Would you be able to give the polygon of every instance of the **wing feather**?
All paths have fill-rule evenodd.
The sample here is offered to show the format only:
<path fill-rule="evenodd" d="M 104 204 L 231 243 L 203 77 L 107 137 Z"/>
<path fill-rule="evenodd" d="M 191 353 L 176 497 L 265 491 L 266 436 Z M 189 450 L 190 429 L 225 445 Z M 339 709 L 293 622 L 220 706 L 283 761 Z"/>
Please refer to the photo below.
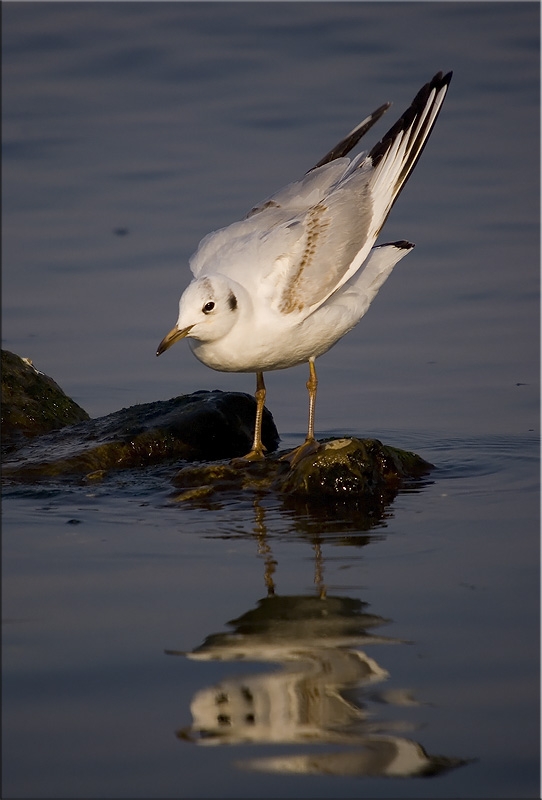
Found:
<path fill-rule="evenodd" d="M 298 260 L 291 263 L 289 272 L 278 306 L 284 313 L 303 310 L 308 314 L 314 311 L 351 278 L 366 260 L 391 209 L 417 162 L 437 119 L 452 76 L 451 72 L 444 76 L 439 72 L 420 90 L 407 110 L 382 139 L 361 162 L 354 161 L 341 179 L 319 205 L 317 215 L 314 209 L 309 209 L 305 218 L 305 246 Z"/>
<path fill-rule="evenodd" d="M 190 262 L 195 277 L 220 272 L 243 284 L 249 292 L 255 289 L 278 313 L 310 315 L 352 277 L 366 260 L 393 205 L 420 157 L 440 111 L 452 74 L 437 73 L 418 93 L 406 111 L 368 155 L 361 155 L 352 160 L 344 157 L 387 108 L 389 104 L 380 107 L 334 147 L 302 180 L 288 185 L 252 209 L 245 219 L 204 238 Z"/>

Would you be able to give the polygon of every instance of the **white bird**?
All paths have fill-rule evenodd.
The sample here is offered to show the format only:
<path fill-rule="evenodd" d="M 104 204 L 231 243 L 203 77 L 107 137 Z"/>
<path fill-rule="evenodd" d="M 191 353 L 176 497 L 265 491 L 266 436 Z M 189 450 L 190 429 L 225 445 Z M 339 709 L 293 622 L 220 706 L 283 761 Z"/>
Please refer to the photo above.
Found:
<path fill-rule="evenodd" d="M 375 246 L 375 241 L 393 205 L 418 160 L 441 109 L 453 73 L 438 73 L 419 91 L 409 108 L 368 154 L 361 153 L 351 160 L 345 156 L 391 104 L 385 104 L 363 121 L 299 181 L 292 183 L 252 209 L 244 219 L 205 236 L 189 263 L 194 278 L 180 298 L 178 322 L 159 344 L 158 356 L 179 339 L 187 337 L 194 355 L 204 364 L 218 371 L 257 373 L 255 433 L 252 449 L 244 458 L 252 460 L 264 458 L 261 428 L 265 397 L 264 371 L 282 369 L 308 362 L 309 421 L 305 443 L 291 455 L 291 462 L 317 446 L 314 434 L 314 417 L 317 383 L 314 359 L 326 352 L 360 321 L 396 263 L 415 246 L 405 240 Z"/>

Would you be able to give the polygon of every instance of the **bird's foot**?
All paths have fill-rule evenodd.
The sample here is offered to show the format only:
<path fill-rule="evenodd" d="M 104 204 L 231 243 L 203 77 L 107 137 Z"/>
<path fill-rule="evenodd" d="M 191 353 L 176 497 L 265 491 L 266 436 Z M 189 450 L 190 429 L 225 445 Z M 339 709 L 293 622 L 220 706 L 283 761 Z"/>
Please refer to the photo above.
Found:
<path fill-rule="evenodd" d="M 254 462 L 261 461 L 265 459 L 265 449 L 262 444 L 261 448 L 260 446 L 252 449 L 249 453 L 244 456 L 235 458 L 230 461 L 231 465 L 240 467 L 245 466 L 249 463 Z"/>
<path fill-rule="evenodd" d="M 314 438 L 307 438 L 303 444 L 282 456 L 281 456 L 280 461 L 287 461 L 290 465 L 290 467 L 294 467 L 306 456 L 316 453 L 321 447 L 320 443 Z"/>

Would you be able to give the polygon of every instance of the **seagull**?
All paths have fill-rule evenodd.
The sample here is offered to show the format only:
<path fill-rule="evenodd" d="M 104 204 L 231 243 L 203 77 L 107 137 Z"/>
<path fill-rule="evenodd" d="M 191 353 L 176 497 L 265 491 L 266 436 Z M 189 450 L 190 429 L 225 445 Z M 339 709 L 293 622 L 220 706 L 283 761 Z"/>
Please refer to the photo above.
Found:
<path fill-rule="evenodd" d="M 180 339 L 187 338 L 195 357 L 215 371 L 256 373 L 256 413 L 253 446 L 244 459 L 251 461 L 265 458 L 261 430 L 266 391 L 263 372 L 309 363 L 309 378 L 306 385 L 309 397 L 308 429 L 305 442 L 288 456 L 291 465 L 319 447 L 314 434 L 317 375 L 314 360 L 326 352 L 360 321 L 395 265 L 415 246 L 404 240 L 381 244 L 374 244 L 397 198 L 415 166 L 439 115 L 453 73 L 438 72 L 418 93 L 407 110 L 373 148 L 350 159 L 345 157 L 391 105 L 387 102 L 361 122 L 298 181 L 294 181 L 251 209 L 244 219 L 206 235 L 189 261 L 194 278 L 180 298 L 178 322 L 157 347 L 158 356 Z"/>

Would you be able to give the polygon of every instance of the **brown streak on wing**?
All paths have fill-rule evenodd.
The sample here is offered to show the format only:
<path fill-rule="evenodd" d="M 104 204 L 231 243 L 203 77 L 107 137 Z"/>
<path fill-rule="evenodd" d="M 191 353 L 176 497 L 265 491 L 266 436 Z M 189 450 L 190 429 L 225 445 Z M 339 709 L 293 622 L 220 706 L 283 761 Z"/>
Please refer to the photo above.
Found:
<path fill-rule="evenodd" d="M 306 270 L 313 260 L 321 234 L 328 228 L 330 221 L 321 219 L 328 208 L 320 203 L 309 210 L 307 218 L 307 228 L 305 249 L 300 259 L 296 272 L 290 279 L 283 293 L 279 308 L 282 313 L 286 314 L 302 310 L 305 304 L 301 284 Z"/>

